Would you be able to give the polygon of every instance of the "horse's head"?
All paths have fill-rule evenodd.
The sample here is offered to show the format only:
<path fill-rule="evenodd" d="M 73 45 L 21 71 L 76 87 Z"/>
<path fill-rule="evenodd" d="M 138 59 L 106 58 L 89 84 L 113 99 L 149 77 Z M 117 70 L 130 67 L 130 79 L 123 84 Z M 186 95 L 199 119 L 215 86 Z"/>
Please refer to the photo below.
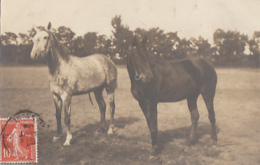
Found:
<path fill-rule="evenodd" d="M 47 26 L 48 31 L 35 29 L 36 30 L 36 34 L 33 38 L 33 47 L 31 53 L 31 58 L 33 59 L 37 59 L 46 57 L 51 48 L 50 39 L 51 36 L 49 31 L 51 28 L 51 24 L 49 21 L 48 28 Z"/>
<path fill-rule="evenodd" d="M 132 45 L 132 49 L 130 54 L 128 58 L 132 61 L 132 66 L 135 73 L 135 75 L 134 79 L 137 81 L 141 80 L 142 82 L 146 83 L 152 81 L 154 78 L 153 74 L 148 61 L 149 56 L 146 47 L 147 37 L 144 38 L 141 43 L 138 41 L 136 37 L 134 37 Z"/>

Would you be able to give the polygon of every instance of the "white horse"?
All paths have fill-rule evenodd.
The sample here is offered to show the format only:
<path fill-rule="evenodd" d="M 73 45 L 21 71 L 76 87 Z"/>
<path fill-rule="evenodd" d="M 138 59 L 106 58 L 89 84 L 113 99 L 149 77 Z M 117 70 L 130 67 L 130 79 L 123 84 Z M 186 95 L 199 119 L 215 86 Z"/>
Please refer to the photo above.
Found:
<path fill-rule="evenodd" d="M 48 30 L 35 31 L 37 32 L 33 39 L 34 44 L 31 53 L 31 59 L 39 59 L 46 58 L 47 60 L 49 71 L 49 75 L 50 89 L 53 94 L 55 106 L 56 106 L 57 133 L 53 139 L 55 141 L 60 138 L 62 132 L 61 119 L 61 111 L 63 110 L 65 114 L 65 124 L 67 128 L 67 136 L 64 145 L 69 145 L 72 138 L 70 127 L 71 101 L 72 95 L 77 95 L 86 94 L 90 92 L 94 92 L 97 103 L 98 103 L 101 116 L 100 122 L 101 126 L 98 132 L 105 132 L 105 117 L 106 105 L 102 93 L 105 88 L 109 99 L 110 123 L 108 134 L 113 134 L 115 108 L 114 97 L 114 93 L 117 86 L 117 70 L 115 65 L 107 56 L 100 54 L 96 54 L 85 57 L 78 57 L 71 55 L 66 47 L 62 45 L 50 30 L 51 28 L 51 23 L 49 23 L 47 28 Z"/>

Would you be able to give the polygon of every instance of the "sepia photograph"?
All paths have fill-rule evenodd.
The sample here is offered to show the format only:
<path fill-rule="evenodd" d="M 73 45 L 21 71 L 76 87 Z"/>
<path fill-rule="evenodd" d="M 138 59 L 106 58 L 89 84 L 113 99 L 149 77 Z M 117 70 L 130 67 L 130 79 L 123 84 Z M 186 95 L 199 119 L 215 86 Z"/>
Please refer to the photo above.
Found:
<path fill-rule="evenodd" d="M 260 164 L 260 20 L 260 0 L 181 0 L 62 0 L 2 0 L 0 8 L 1 31 L 0 39 L 0 164 L 17 163 L 89 165 L 252 165 Z"/>

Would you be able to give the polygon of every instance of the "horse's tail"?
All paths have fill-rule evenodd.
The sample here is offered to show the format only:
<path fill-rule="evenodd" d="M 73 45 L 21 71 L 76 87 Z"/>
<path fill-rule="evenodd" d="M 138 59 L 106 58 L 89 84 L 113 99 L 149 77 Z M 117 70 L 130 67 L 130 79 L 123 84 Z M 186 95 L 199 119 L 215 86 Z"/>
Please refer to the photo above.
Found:
<path fill-rule="evenodd" d="M 92 105 L 93 105 L 93 103 L 90 93 L 88 93 L 89 97 L 89 99 Z"/>

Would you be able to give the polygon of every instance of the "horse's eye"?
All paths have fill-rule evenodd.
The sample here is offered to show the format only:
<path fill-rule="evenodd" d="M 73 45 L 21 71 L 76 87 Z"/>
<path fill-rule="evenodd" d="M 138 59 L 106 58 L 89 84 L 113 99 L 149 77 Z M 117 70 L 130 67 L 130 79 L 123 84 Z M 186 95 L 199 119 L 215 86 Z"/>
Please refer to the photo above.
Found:
<path fill-rule="evenodd" d="M 44 39 L 45 39 L 49 38 L 45 36 Z"/>

